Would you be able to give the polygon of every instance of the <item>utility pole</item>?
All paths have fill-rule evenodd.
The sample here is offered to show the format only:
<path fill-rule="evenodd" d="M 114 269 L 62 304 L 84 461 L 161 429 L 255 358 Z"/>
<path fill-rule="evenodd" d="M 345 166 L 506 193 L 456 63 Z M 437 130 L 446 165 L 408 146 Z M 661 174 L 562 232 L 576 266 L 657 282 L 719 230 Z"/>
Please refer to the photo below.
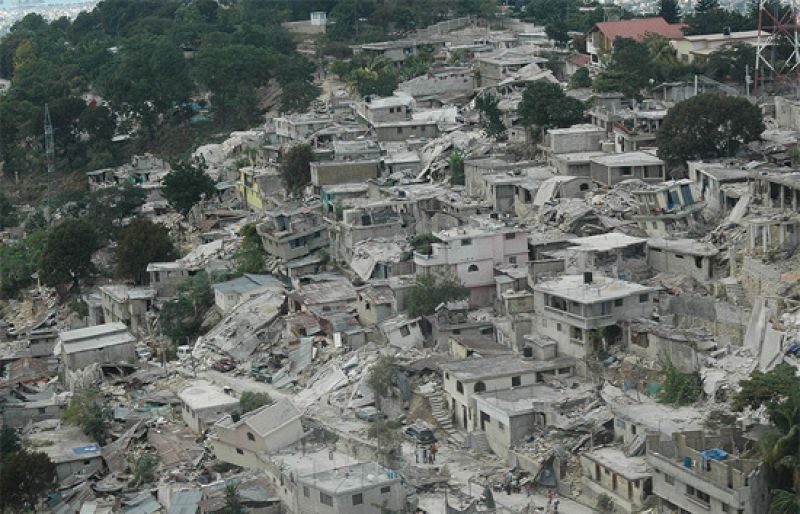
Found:
<path fill-rule="evenodd" d="M 55 153 L 53 133 L 53 129 L 49 110 L 49 106 L 46 102 L 45 106 L 44 119 L 44 128 L 45 144 L 47 163 L 47 173 L 51 174 L 55 172 Z"/>

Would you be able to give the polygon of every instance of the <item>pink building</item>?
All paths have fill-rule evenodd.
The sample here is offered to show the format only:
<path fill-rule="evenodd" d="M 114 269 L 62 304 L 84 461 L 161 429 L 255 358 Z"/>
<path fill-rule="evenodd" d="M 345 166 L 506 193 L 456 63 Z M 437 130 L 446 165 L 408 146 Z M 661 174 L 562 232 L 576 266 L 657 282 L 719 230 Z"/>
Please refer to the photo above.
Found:
<path fill-rule="evenodd" d="M 431 255 L 415 253 L 414 258 L 417 274 L 432 273 L 457 279 L 470 290 L 470 307 L 479 307 L 491 304 L 496 294 L 495 279 L 495 267 L 502 264 L 523 265 L 528 261 L 527 234 L 523 229 L 492 219 L 475 219 L 473 225 L 448 229 L 434 234 L 441 242 L 431 244 Z"/>

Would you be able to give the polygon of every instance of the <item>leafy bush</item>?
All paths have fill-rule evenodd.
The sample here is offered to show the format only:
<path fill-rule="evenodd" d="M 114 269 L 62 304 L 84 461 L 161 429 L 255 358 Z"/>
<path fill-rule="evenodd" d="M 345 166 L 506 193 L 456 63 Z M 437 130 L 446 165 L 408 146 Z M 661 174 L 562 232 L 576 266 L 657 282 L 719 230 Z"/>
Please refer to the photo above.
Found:
<path fill-rule="evenodd" d="M 243 414 L 257 409 L 266 405 L 272 404 L 274 402 L 268 394 L 259 392 L 246 391 L 242 393 L 240 400 L 240 406 Z"/>
<path fill-rule="evenodd" d="M 699 399 L 702 391 L 702 387 L 699 374 L 695 373 L 686 373 L 681 371 L 668 359 L 664 359 L 661 364 L 661 371 L 665 378 L 664 385 L 659 398 L 659 402 L 677 407 L 682 406 L 691 405 Z"/>

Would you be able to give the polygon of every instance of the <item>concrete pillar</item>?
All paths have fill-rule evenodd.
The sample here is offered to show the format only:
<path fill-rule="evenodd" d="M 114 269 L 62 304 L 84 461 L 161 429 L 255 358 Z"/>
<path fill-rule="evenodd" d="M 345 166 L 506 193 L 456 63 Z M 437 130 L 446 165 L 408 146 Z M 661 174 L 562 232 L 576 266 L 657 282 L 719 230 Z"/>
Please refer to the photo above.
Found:
<path fill-rule="evenodd" d="M 768 245 L 769 237 L 770 233 L 768 225 L 762 225 L 761 229 L 762 231 L 762 243 L 763 253 L 766 254 L 768 250 Z"/>

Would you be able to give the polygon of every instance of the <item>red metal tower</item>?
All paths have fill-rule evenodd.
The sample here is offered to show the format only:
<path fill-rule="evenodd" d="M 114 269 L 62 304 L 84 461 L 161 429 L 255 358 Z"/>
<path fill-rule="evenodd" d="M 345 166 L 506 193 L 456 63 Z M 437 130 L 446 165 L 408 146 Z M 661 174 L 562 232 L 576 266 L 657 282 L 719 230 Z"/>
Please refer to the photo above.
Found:
<path fill-rule="evenodd" d="M 758 37 L 756 51 L 755 78 L 754 84 L 756 93 L 761 92 L 768 82 L 773 83 L 772 89 L 776 90 L 785 89 L 794 89 L 797 93 L 797 88 L 800 84 L 800 41 L 798 34 L 800 13 L 798 11 L 799 0 L 785 0 L 779 3 L 772 0 L 759 0 Z M 787 57 L 775 55 L 780 49 L 788 53 Z M 777 7 L 777 12 L 773 11 Z"/>

